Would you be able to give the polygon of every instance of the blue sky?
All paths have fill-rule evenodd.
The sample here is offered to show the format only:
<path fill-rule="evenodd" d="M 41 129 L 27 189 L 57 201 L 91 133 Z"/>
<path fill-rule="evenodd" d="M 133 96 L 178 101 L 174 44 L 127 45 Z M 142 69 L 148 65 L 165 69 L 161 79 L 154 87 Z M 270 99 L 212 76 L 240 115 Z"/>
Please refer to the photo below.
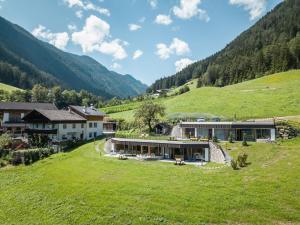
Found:
<path fill-rule="evenodd" d="M 160 77 L 171 75 L 193 61 L 202 59 L 220 50 L 240 33 L 248 28 L 282 0 L 28 0 L 24 1 L 16 0 L 0 0 L 0 15 L 32 32 L 37 38 L 49 42 L 62 50 L 81 55 L 89 55 L 108 68 L 123 74 L 130 74 L 145 83 L 150 84 Z"/>

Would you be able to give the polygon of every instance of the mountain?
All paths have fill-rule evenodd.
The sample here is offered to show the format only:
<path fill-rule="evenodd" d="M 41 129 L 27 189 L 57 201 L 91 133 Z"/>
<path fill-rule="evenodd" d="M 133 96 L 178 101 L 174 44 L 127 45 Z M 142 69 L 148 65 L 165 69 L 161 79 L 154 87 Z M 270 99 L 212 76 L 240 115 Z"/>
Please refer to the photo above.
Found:
<path fill-rule="evenodd" d="M 56 85 L 60 85 L 65 88 L 79 90 L 83 89 L 106 98 L 135 96 L 141 94 L 146 90 L 147 86 L 134 78 L 130 75 L 122 75 L 108 69 L 90 57 L 86 56 L 80 56 L 62 51 L 47 43 L 39 40 L 22 28 L 0 17 L 0 82 L 12 85 L 21 88 L 31 88 L 35 83 L 40 83 L 50 87 Z"/>
<path fill-rule="evenodd" d="M 300 68 L 300 0 L 285 0 L 268 13 L 250 28 L 241 34 L 222 50 L 207 58 L 194 63 L 174 75 L 156 81 L 148 90 L 150 92 L 159 89 L 169 88 L 173 86 L 179 86 L 194 78 L 198 78 L 198 87 L 205 86 L 223 86 L 241 82 L 277 72 Z"/>

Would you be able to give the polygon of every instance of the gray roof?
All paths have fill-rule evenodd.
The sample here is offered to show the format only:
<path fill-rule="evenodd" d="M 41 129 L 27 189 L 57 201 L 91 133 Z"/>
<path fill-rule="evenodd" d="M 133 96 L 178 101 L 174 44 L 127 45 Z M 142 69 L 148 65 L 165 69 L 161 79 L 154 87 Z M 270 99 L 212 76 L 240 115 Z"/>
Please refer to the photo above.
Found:
<path fill-rule="evenodd" d="M 57 108 L 54 104 L 50 103 L 34 103 L 16 102 L 0 102 L 0 110 L 23 110 L 30 111 L 36 109 L 54 110 L 57 110 Z"/>
<path fill-rule="evenodd" d="M 35 110 L 47 118 L 51 121 L 56 122 L 64 122 L 71 121 L 76 122 L 74 121 L 81 122 L 85 122 L 86 120 L 86 119 L 75 113 L 64 110 L 43 110 L 37 109 L 39 110 Z"/>
<path fill-rule="evenodd" d="M 72 109 L 86 116 L 90 116 L 88 115 L 95 116 L 102 116 L 106 115 L 105 113 L 100 111 L 97 109 L 93 107 L 77 106 L 70 105 L 71 109 Z"/>

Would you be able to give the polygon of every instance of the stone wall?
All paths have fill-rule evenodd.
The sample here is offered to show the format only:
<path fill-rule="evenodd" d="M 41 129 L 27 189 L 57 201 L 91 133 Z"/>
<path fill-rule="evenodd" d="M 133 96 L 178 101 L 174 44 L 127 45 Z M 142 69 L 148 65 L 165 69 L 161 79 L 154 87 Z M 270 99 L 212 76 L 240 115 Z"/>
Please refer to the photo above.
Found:
<path fill-rule="evenodd" d="M 288 122 L 286 121 L 278 121 L 276 125 L 277 134 L 277 138 L 290 139 L 297 137 L 299 134 L 299 129 Z"/>
<path fill-rule="evenodd" d="M 226 161 L 225 157 L 223 153 L 223 150 L 216 144 L 212 142 L 209 142 L 210 154 L 210 160 L 211 162 L 220 163 L 224 163 L 222 164 L 226 163 Z"/>

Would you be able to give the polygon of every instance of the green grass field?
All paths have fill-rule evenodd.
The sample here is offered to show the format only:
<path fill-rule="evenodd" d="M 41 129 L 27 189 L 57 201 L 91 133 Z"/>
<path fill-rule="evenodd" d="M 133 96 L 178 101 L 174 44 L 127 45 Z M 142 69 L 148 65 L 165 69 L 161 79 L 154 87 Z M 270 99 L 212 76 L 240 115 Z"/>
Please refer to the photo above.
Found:
<path fill-rule="evenodd" d="M 243 151 L 248 152 L 251 165 L 238 171 L 234 171 L 229 167 L 214 170 L 204 169 L 193 166 L 176 166 L 172 164 L 159 162 L 141 162 L 133 160 L 121 161 L 113 158 L 101 157 L 95 150 L 94 143 L 89 143 L 69 153 L 58 154 L 29 166 L 23 166 L 0 169 L 0 224 L 114 224 L 240 224 L 300 224 L 300 156 L 299 152 L 300 138 L 276 144 L 264 144 L 254 143 L 249 147 L 241 147 L 240 142 L 229 146 L 231 155 L 236 156 L 238 152 Z M 101 145 L 104 141 L 98 141 Z"/>
<path fill-rule="evenodd" d="M 300 70 L 293 70 L 287 72 L 276 74 L 245 82 L 221 88 L 211 87 L 195 88 L 195 81 L 190 85 L 191 91 L 181 95 L 160 100 L 166 107 L 167 116 L 171 116 L 176 113 L 195 113 L 212 115 L 222 117 L 229 119 L 233 118 L 235 113 L 238 119 L 259 118 L 267 118 L 277 116 L 285 116 L 300 115 L 300 93 L 299 89 L 300 85 Z M 111 114 L 112 117 L 117 118 L 133 119 L 134 108 L 132 106 L 130 110 Z"/>
<path fill-rule="evenodd" d="M 8 92 L 16 90 L 22 90 L 13 86 L 7 85 L 3 83 L 0 83 L 0 90 L 8 91 Z"/>

